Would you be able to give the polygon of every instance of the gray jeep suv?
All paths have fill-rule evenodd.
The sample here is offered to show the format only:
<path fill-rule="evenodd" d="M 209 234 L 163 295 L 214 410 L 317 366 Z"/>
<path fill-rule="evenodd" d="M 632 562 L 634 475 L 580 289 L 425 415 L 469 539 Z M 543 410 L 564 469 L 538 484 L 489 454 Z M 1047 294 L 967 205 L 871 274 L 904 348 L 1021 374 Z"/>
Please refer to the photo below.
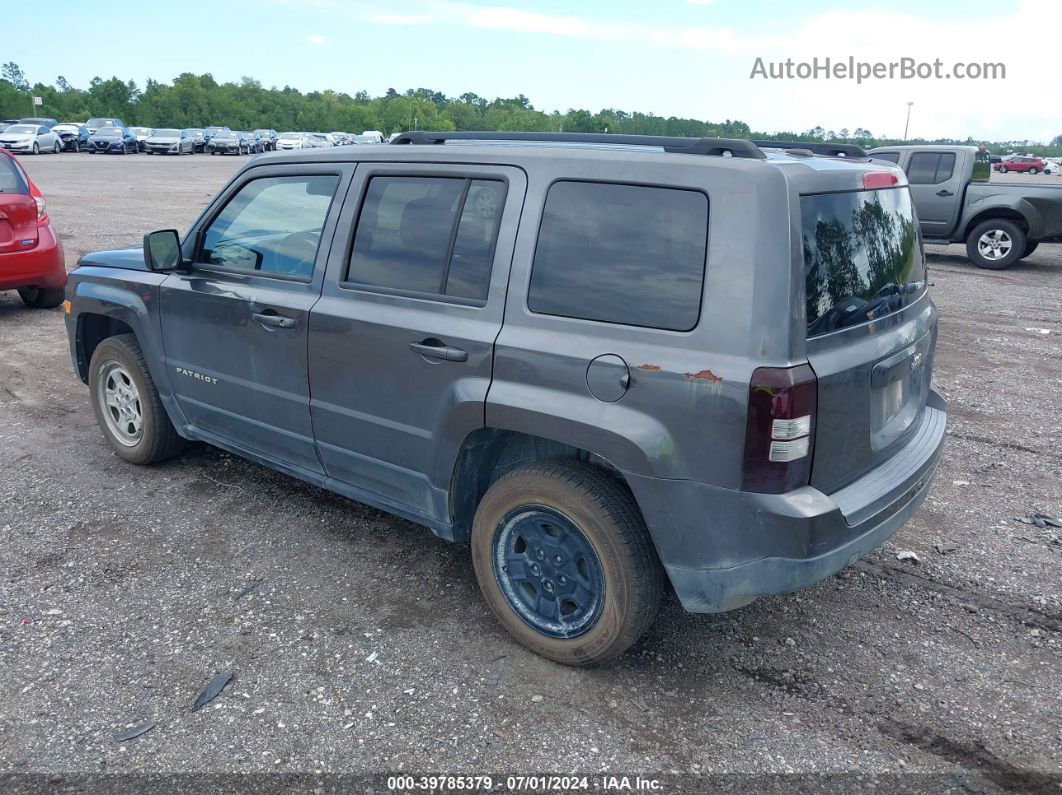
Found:
<path fill-rule="evenodd" d="M 519 643 L 569 665 L 599 662 L 618 656 L 648 628 L 666 587 L 692 612 L 730 611 L 760 596 L 808 587 L 858 559 L 892 535 L 925 498 L 944 440 L 945 403 L 929 388 L 938 317 L 929 295 L 917 222 L 903 171 L 849 150 L 777 149 L 747 141 L 565 134 L 414 133 L 390 144 L 266 154 L 241 168 L 181 240 L 173 229 L 150 233 L 142 250 L 89 253 L 70 276 L 66 317 L 73 360 L 107 440 L 126 461 L 147 465 L 177 454 L 185 440 L 200 440 L 429 527 L 446 540 L 470 543 L 476 577 L 493 612 Z"/>

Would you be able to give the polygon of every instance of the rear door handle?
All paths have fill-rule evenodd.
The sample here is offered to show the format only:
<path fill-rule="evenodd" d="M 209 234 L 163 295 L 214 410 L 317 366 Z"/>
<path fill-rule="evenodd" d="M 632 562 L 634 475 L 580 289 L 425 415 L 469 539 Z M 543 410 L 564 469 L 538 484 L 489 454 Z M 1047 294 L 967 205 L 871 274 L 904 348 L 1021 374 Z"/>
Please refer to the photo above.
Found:
<path fill-rule="evenodd" d="M 289 329 L 295 327 L 296 321 L 292 318 L 270 313 L 255 313 L 251 316 L 264 326 Z"/>
<path fill-rule="evenodd" d="M 423 356 L 440 359 L 445 361 L 462 362 L 467 361 L 468 355 L 466 351 L 461 349 L 444 345 L 424 342 L 414 342 L 410 344 L 410 349 L 414 352 Z"/>
<path fill-rule="evenodd" d="M 945 189 L 942 189 L 935 194 L 939 197 L 949 197 L 955 194 Z"/>

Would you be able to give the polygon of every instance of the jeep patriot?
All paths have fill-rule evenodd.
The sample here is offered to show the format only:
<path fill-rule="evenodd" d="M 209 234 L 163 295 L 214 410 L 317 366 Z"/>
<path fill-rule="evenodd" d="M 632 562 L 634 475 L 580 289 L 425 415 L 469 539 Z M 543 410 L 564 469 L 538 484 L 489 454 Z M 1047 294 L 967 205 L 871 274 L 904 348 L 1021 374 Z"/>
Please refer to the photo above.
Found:
<path fill-rule="evenodd" d="M 590 664 L 613 659 L 643 635 L 668 587 L 691 612 L 718 612 L 818 583 L 880 545 L 912 515 L 926 495 L 944 442 L 946 405 L 930 386 L 938 316 L 927 287 L 920 233 L 904 171 L 850 147 L 791 149 L 739 140 L 534 133 L 407 133 L 391 144 L 264 154 L 243 166 L 181 239 L 174 229 L 146 234 L 143 249 L 88 253 L 70 275 L 66 320 L 74 367 L 86 385 L 102 433 L 120 458 L 140 465 L 174 457 L 188 439 L 202 441 L 426 526 L 445 539 L 469 544 L 478 585 L 501 625 L 527 648 L 566 664 Z"/>

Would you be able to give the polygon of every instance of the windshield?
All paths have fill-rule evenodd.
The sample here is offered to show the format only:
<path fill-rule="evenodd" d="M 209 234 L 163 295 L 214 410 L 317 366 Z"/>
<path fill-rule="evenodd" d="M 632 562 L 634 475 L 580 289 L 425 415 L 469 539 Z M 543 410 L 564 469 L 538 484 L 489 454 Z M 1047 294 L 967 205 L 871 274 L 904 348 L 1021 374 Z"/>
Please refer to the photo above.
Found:
<path fill-rule="evenodd" d="M 227 128 L 219 127 L 209 127 L 205 129 L 209 132 L 217 134 L 224 132 L 228 132 Z"/>
<path fill-rule="evenodd" d="M 301 133 L 288 132 L 280 135 L 279 138 L 286 140 L 295 140 L 300 139 L 302 135 Z"/>
<path fill-rule="evenodd" d="M 132 134 L 137 135 L 148 135 L 152 134 L 151 128 L 141 127 L 130 127 L 129 130 Z"/>
<path fill-rule="evenodd" d="M 117 137 L 121 137 L 123 131 L 119 128 L 111 127 L 103 127 L 96 131 L 96 137 L 108 138 Z"/>
<path fill-rule="evenodd" d="M 113 120 L 104 118 L 94 118 L 90 119 L 86 122 L 86 126 L 92 127 L 96 127 L 113 126 Z"/>
<path fill-rule="evenodd" d="M 177 129 L 157 129 L 152 132 L 152 137 L 164 137 L 168 138 L 173 137 L 179 137 L 180 133 Z"/>
<path fill-rule="evenodd" d="M 72 123 L 61 123 L 52 128 L 55 131 L 68 131 L 75 132 L 79 130 L 79 125 Z"/>
<path fill-rule="evenodd" d="M 801 199 L 805 277 L 805 294 L 808 338 L 878 319 L 901 309 L 916 299 L 925 289 L 925 266 L 909 190 L 902 188 L 806 195 Z"/>
<path fill-rule="evenodd" d="M 6 128 L 5 133 L 12 134 L 35 134 L 38 126 L 34 125 L 17 124 Z"/>

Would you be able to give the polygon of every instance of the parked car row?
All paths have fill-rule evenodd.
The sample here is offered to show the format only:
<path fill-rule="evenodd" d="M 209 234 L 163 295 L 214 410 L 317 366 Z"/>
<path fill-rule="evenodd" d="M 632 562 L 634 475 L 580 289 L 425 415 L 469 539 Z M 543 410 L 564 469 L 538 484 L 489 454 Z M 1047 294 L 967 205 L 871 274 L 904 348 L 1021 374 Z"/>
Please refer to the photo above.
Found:
<path fill-rule="evenodd" d="M 0 122 L 0 148 L 29 154 L 71 152 L 132 154 L 136 153 L 181 155 L 198 153 L 246 155 L 281 149 L 296 149 L 382 143 L 386 140 L 382 132 L 371 130 L 356 134 L 340 131 L 328 132 L 286 132 L 282 134 L 271 128 L 260 128 L 250 131 L 235 131 L 227 126 L 214 126 L 203 128 L 154 128 L 126 125 L 121 119 L 100 117 L 83 122 L 61 122 L 47 118 L 22 119 L 11 123 Z"/>

